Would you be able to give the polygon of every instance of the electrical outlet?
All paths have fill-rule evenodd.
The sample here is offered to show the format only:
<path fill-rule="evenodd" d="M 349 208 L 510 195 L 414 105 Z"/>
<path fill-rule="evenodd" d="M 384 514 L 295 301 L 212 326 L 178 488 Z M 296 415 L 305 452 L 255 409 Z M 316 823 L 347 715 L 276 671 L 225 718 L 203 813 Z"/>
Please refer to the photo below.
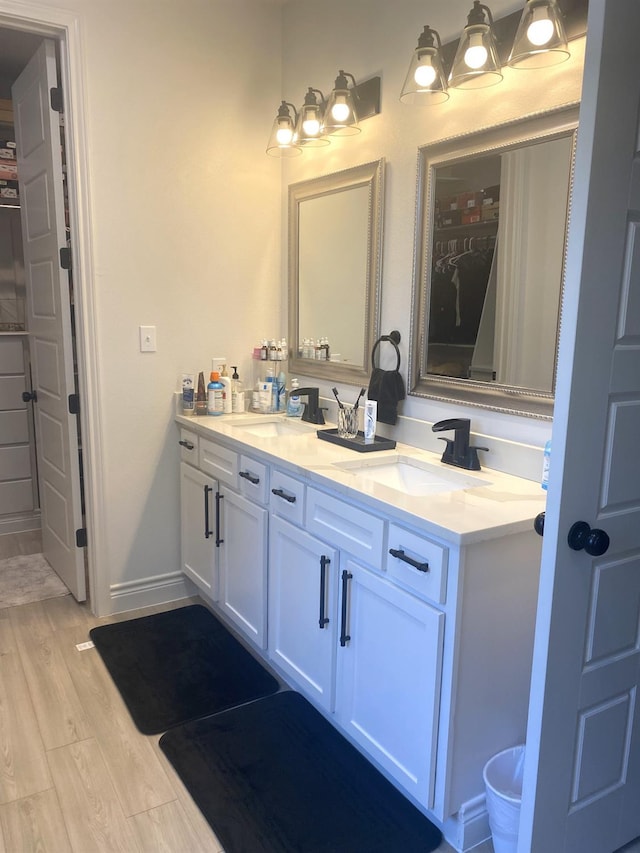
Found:
<path fill-rule="evenodd" d="M 140 352 L 154 352 L 157 350 L 156 339 L 156 326 L 139 326 L 140 346 Z"/>

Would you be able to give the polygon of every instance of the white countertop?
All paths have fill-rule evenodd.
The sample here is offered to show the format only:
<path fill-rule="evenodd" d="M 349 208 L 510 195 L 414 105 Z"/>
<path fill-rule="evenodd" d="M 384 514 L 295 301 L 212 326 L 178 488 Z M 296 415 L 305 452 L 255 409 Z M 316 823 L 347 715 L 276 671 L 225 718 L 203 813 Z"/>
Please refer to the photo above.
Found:
<path fill-rule="evenodd" d="M 546 494 L 537 483 L 485 467 L 480 471 L 467 471 L 441 463 L 439 454 L 398 443 L 395 449 L 363 453 L 318 439 L 316 430 L 332 428 L 332 423 L 319 427 L 293 419 L 301 434 L 261 437 L 239 427 L 277 419 L 288 423 L 292 420 L 283 416 L 246 413 L 238 415 L 175 417 L 179 425 L 240 452 L 247 452 L 257 458 L 333 491 L 348 500 L 355 500 L 392 519 L 417 524 L 423 530 L 459 546 L 533 529 L 533 520 L 545 507 Z M 364 481 L 337 466 L 347 463 L 367 464 L 399 456 L 436 466 L 446 475 L 465 478 L 475 485 L 425 496 L 407 494 L 373 481 Z"/>

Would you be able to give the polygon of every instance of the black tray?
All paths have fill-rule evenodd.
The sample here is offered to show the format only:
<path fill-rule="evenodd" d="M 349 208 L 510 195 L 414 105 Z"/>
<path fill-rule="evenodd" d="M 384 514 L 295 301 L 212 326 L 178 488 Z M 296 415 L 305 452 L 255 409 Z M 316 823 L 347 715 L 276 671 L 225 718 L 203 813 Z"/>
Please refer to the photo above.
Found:
<path fill-rule="evenodd" d="M 360 432 L 353 438 L 344 438 L 339 436 L 337 428 L 317 430 L 317 438 L 343 446 L 358 452 L 369 452 L 383 450 L 390 450 L 396 448 L 396 441 L 378 436 L 375 436 L 373 442 L 364 444 L 364 433 Z"/>

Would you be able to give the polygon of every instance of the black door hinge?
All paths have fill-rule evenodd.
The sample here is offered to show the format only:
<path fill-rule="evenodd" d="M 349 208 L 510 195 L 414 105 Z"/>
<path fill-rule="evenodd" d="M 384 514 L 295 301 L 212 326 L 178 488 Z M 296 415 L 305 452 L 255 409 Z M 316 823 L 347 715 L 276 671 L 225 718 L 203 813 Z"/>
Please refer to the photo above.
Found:
<path fill-rule="evenodd" d="M 71 270 L 72 261 L 71 258 L 71 251 L 69 247 L 64 247 L 60 249 L 60 265 L 62 269 L 67 270 Z"/>
<path fill-rule="evenodd" d="M 75 415 L 79 415 L 80 407 L 79 396 L 76 392 L 68 396 L 68 409 L 70 414 Z"/>
<path fill-rule="evenodd" d="M 62 89 L 59 87 L 54 87 L 50 89 L 50 101 L 52 110 L 59 113 L 63 113 L 63 104 Z"/>
<path fill-rule="evenodd" d="M 76 545 L 79 549 L 87 546 L 87 533 L 86 528 L 81 528 L 76 530 Z"/>

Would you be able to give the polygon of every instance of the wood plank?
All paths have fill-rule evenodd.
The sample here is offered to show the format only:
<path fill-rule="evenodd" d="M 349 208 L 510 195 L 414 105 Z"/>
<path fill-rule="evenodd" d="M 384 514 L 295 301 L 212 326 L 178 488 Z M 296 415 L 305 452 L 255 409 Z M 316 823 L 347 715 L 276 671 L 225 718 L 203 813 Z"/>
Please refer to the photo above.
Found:
<path fill-rule="evenodd" d="M 204 837 L 200 836 L 187 815 L 181 803 L 176 801 L 128 818 L 136 833 L 140 849 L 146 853 L 222 853 L 222 848 L 215 839 L 212 845 L 212 832 Z"/>
<path fill-rule="evenodd" d="M 10 618 L 43 741 L 47 750 L 89 738 L 93 733 L 77 693 L 59 644 L 60 633 L 55 635 L 43 601 L 22 607 L 10 608 Z"/>
<path fill-rule="evenodd" d="M 0 803 L 6 803 L 49 789 L 52 784 L 45 756 L 44 748 L 18 651 L 9 651 L 2 654 L 2 667 L 0 681 Z"/>
<path fill-rule="evenodd" d="M 150 739 L 142 735 L 135 726 L 96 649 L 78 652 L 74 644 L 86 641 L 86 633 L 81 629 L 70 629 L 59 634 L 63 639 L 61 646 L 72 679 L 85 711 L 91 720 L 93 730 L 99 743 L 112 780 L 125 814 L 129 816 L 174 800 L 176 795 L 153 749 Z"/>
<path fill-rule="evenodd" d="M 0 806 L 0 826 L 5 839 L 7 851 L 38 851 L 38 853 L 71 853 L 72 850 L 57 795 L 53 788 L 42 793 Z M 0 835 L 0 851 L 2 851 L 2 840 Z"/>
<path fill-rule="evenodd" d="M 61 747 L 47 754 L 73 851 L 87 851 L 110 853 L 133 853 L 139 849 L 134 832 L 124 816 L 99 746 L 94 739 Z"/>

